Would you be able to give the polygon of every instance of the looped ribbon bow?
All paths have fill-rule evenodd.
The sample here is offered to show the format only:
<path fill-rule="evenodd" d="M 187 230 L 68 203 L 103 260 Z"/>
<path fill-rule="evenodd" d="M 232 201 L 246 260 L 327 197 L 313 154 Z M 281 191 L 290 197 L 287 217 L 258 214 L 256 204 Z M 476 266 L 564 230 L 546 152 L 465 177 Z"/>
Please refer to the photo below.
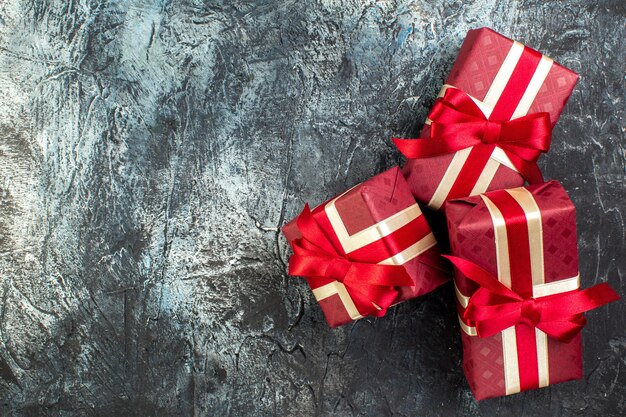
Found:
<path fill-rule="evenodd" d="M 582 313 L 596 308 L 619 299 L 619 295 L 606 283 L 599 284 L 590 288 L 562 293 L 539 298 L 531 298 L 525 299 L 499 282 L 496 277 L 477 265 L 464 259 L 452 256 L 443 256 L 452 262 L 456 268 L 469 279 L 481 286 L 471 297 L 463 315 L 464 320 L 475 326 L 478 336 L 483 337 L 491 336 L 517 324 L 525 324 L 537 328 L 560 341 L 567 343 L 585 326 L 586 320 Z"/>
<path fill-rule="evenodd" d="M 406 157 L 412 159 L 430 157 L 454 152 L 472 147 L 490 155 L 496 146 L 502 149 L 522 176 L 530 183 L 543 182 L 543 177 L 536 163 L 541 153 L 549 150 L 552 129 L 549 114 L 545 112 L 531 114 L 508 121 L 494 121 L 487 118 L 469 95 L 456 88 L 448 88 L 443 96 L 437 99 L 428 117 L 432 121 L 430 127 L 430 139 L 409 139 L 393 138 L 394 143 Z"/>
<path fill-rule="evenodd" d="M 371 315 L 381 317 L 386 313 L 386 309 L 391 306 L 398 294 L 396 286 L 415 286 L 414 282 L 401 265 L 388 265 L 372 264 L 350 261 L 339 253 L 314 218 L 307 203 L 297 219 L 297 225 L 302 237 L 293 241 L 292 245 L 294 252 L 289 261 L 289 275 L 304 276 L 313 289 L 337 281 L 343 283 L 361 316 Z"/>

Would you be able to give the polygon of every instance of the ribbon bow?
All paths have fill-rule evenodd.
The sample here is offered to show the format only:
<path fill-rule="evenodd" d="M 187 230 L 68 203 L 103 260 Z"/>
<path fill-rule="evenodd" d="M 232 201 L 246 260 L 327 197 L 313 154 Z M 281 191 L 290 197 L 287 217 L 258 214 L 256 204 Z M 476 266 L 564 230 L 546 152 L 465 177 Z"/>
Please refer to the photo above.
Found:
<path fill-rule="evenodd" d="M 379 317 L 383 316 L 398 294 L 395 286 L 415 286 L 414 282 L 403 267 L 398 265 L 387 265 L 371 264 L 351 261 L 340 254 L 315 220 L 307 203 L 297 219 L 297 225 L 302 237 L 293 241 L 292 245 L 294 252 L 289 261 L 289 274 L 305 277 L 311 286 L 315 288 L 336 281 L 342 282 L 345 286 L 357 309 L 362 316 L 373 315 Z"/>
<path fill-rule="evenodd" d="M 599 284 L 588 289 L 567 292 L 539 298 L 531 298 L 525 299 L 502 284 L 496 277 L 477 265 L 464 259 L 452 256 L 443 256 L 448 259 L 469 279 L 481 286 L 471 297 L 462 317 L 468 322 L 475 326 L 478 336 L 483 337 L 491 336 L 517 324 L 523 324 L 537 328 L 562 342 L 569 342 L 586 325 L 586 320 L 582 313 L 596 308 L 619 299 L 619 295 L 606 283 Z"/>
<path fill-rule="evenodd" d="M 496 146 L 503 150 L 516 168 L 530 183 L 543 182 L 543 178 L 536 162 L 542 152 L 547 152 L 550 144 L 552 128 L 550 121 L 549 114 L 544 112 L 531 114 L 508 121 L 494 121 L 487 118 L 469 95 L 455 88 L 448 88 L 443 97 L 437 99 L 428 117 L 432 121 L 430 127 L 430 138 L 421 140 L 393 138 L 394 143 L 405 156 L 411 159 L 422 158 L 451 153 L 471 147 L 480 148 L 489 155 Z"/>

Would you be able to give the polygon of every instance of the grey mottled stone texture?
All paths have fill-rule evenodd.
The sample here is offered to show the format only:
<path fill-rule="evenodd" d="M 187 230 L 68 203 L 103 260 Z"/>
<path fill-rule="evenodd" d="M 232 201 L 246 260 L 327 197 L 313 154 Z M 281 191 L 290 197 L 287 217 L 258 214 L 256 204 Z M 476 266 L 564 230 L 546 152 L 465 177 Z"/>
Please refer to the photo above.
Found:
<path fill-rule="evenodd" d="M 476 404 L 462 375 L 459 334 L 450 286 L 392 309 L 385 319 L 368 319 L 330 331 L 303 280 L 286 276 L 287 246 L 277 228 L 297 213 L 305 201 L 317 203 L 401 161 L 388 137 L 416 135 L 468 29 L 487 25 L 547 53 L 582 76 L 555 132 L 552 151 L 540 162 L 547 177 L 561 179 L 578 208 L 581 277 L 584 286 L 607 280 L 625 294 L 624 111 L 624 6 L 622 1 L 371 1 L 294 1 L 2 0 L 0 8 L 0 414 L 10 416 L 272 416 L 515 416 L 618 416 L 626 406 L 626 311 L 622 301 L 592 312 L 584 336 L 585 380 Z"/>

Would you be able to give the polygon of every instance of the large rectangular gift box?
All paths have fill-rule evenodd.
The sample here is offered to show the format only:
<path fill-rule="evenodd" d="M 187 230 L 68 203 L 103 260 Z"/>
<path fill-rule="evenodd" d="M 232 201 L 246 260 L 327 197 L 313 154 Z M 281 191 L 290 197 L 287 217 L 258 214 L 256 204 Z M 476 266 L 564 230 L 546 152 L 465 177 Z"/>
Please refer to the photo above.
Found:
<path fill-rule="evenodd" d="M 562 186 L 555 180 L 543 184 L 493 192 L 448 202 L 446 208 L 452 255 L 473 262 L 523 298 L 539 298 L 574 291 L 579 288 L 578 259 L 575 208 Z M 489 337 L 479 337 L 473 323 L 463 316 L 471 297 L 478 290 L 479 286 L 457 269 L 454 280 L 463 344 L 463 368 L 472 391 L 477 399 L 506 395 L 582 377 L 581 337 L 579 332 L 569 343 L 561 342 L 534 327 L 519 323 Z"/>
<path fill-rule="evenodd" d="M 402 265 L 414 285 L 394 288 L 397 292 L 392 305 L 429 292 L 450 279 L 449 270 L 443 262 L 435 239 L 419 207 L 416 203 L 399 169 L 395 167 L 356 186 L 311 210 L 312 217 L 332 244 L 339 256 L 350 261 L 384 265 Z M 306 277 L 330 327 L 336 327 L 363 317 L 363 312 L 358 310 L 345 285 L 337 280 L 316 280 Z M 296 218 L 282 228 L 283 233 L 292 246 L 302 235 Z"/>
<path fill-rule="evenodd" d="M 488 28 L 482 28 L 469 31 L 448 77 L 439 95 L 441 101 L 448 89 L 457 89 L 467 95 L 475 103 L 485 120 L 491 122 L 505 122 L 545 112 L 549 116 L 548 131 L 556 123 L 578 79 L 577 74 L 538 52 L 506 37 Z M 519 163 L 511 159 L 511 152 L 505 151 L 506 147 L 496 146 L 486 154 L 480 151 L 480 145 L 434 156 L 409 159 L 402 170 L 416 200 L 438 211 L 447 200 L 479 194 L 491 190 L 517 187 L 524 184 L 524 178 L 520 174 Z M 506 136 L 505 126 L 500 133 L 496 124 L 490 124 L 482 134 L 484 142 L 497 144 L 498 136 Z M 420 140 L 436 140 L 431 137 L 431 122 L 429 118 L 420 134 Z M 508 131 L 516 133 L 522 130 L 513 125 Z M 530 128 L 531 136 L 537 133 Z M 549 131 L 546 142 L 549 146 Z"/>

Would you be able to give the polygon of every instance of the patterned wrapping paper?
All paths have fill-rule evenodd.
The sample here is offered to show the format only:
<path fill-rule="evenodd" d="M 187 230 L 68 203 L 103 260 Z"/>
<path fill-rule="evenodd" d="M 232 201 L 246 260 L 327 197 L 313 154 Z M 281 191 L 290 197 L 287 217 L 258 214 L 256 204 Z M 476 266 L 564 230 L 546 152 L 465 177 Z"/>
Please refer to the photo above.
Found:
<path fill-rule="evenodd" d="M 578 259 L 575 208 L 562 186 L 557 181 L 509 190 L 496 191 L 479 196 L 450 201 L 445 207 L 450 235 L 451 251 L 453 255 L 471 261 L 495 276 L 507 287 L 517 291 L 521 280 L 528 280 L 533 297 L 537 298 L 574 291 L 579 288 Z M 582 362 L 581 337 L 579 332 L 569 343 L 561 342 L 547 335 L 536 328 L 529 338 L 535 340 L 520 340 L 519 325 L 507 329 L 490 337 L 477 337 L 475 328 L 462 317 L 471 297 L 477 290 L 479 286 L 457 270 L 454 279 L 463 345 L 463 368 L 471 389 L 477 400 L 511 394 L 528 389 L 537 388 L 565 381 L 582 378 Z M 493 202 L 496 193 L 508 193 L 523 208 L 528 224 L 528 237 L 512 236 L 502 232 L 502 227 L 494 228 L 501 214 Z M 513 267 L 514 253 L 501 253 L 508 241 L 509 247 L 530 247 L 532 276 L 516 275 Z M 521 367 L 528 360 L 517 355 L 518 350 L 523 343 L 529 344 L 537 353 L 530 363 L 538 379 L 536 386 L 525 386 Z"/>
<path fill-rule="evenodd" d="M 373 177 L 342 194 L 318 206 L 312 210 L 313 217 L 322 228 L 337 250 L 348 260 L 362 262 L 402 265 L 414 283 L 414 286 L 404 286 L 397 288 L 398 293 L 393 305 L 429 292 L 450 279 L 449 270 L 443 262 L 434 237 L 397 166 Z M 337 281 L 317 287 L 308 280 L 314 294 L 330 326 L 335 327 L 345 324 L 362 317 L 352 302 L 344 285 Z M 293 247 L 294 240 L 302 237 L 295 219 L 283 226 L 282 232 Z M 393 242 L 395 235 L 406 228 L 413 228 L 409 240 Z"/>
<path fill-rule="evenodd" d="M 578 79 L 577 74 L 536 51 L 486 28 L 469 31 L 439 97 L 442 97 L 448 88 L 456 88 L 468 94 L 490 121 L 505 121 L 537 113 L 548 112 L 552 126 L 556 123 Z M 415 199 L 434 210 L 439 210 L 447 200 L 478 194 L 492 190 L 523 186 L 524 179 L 501 148 L 496 147 L 488 160 L 476 157 L 471 149 L 465 149 L 452 153 L 417 159 L 409 159 L 402 169 Z M 430 139 L 430 119 L 419 134 L 421 139 Z M 468 172 L 472 165 L 481 164 L 484 168 L 479 176 Z"/>

